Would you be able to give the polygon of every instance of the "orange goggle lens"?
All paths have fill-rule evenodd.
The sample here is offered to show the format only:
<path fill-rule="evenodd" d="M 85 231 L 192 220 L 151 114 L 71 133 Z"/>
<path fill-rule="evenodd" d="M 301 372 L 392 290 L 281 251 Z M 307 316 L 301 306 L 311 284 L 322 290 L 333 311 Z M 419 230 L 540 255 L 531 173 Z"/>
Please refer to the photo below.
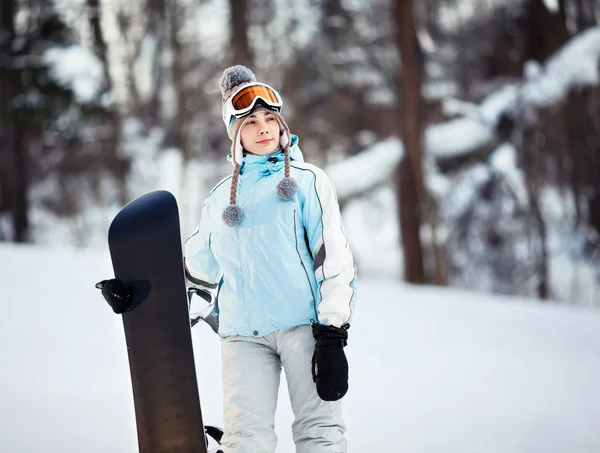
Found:
<path fill-rule="evenodd" d="M 263 85 L 255 85 L 243 89 L 234 96 L 231 103 L 235 111 L 243 111 L 253 106 L 257 98 L 261 98 L 270 105 L 274 107 L 281 107 L 281 100 L 275 91 L 268 87 Z"/>

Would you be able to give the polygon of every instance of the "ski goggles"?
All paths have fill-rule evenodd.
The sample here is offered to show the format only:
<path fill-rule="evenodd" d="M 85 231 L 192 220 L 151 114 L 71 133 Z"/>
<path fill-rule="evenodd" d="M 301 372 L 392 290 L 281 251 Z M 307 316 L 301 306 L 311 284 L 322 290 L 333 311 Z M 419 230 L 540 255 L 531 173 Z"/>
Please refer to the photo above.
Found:
<path fill-rule="evenodd" d="M 245 86 L 228 99 L 223 107 L 223 121 L 228 128 L 235 118 L 242 117 L 253 109 L 258 101 L 262 101 L 267 107 L 280 112 L 282 107 L 282 100 L 278 92 L 269 86 L 259 82 L 255 82 Z"/>

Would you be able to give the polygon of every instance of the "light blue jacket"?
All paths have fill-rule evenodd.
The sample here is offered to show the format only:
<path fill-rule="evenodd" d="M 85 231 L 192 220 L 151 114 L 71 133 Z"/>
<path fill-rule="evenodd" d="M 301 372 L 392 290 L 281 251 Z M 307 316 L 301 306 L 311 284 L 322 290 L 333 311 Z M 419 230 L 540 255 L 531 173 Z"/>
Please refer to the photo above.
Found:
<path fill-rule="evenodd" d="M 266 156 L 246 155 L 243 160 L 239 177 L 237 201 L 243 211 L 242 222 L 236 227 L 226 226 L 221 217 L 224 209 L 229 203 L 231 176 L 224 179 L 213 189 L 204 204 L 199 225 L 185 243 L 185 262 L 187 278 L 195 284 L 211 289 L 216 294 L 220 336 L 263 336 L 281 328 L 318 323 L 339 326 L 350 322 L 355 304 L 355 285 L 356 271 L 347 239 L 344 233 L 338 203 L 333 186 L 323 171 L 313 165 L 305 163 L 301 152 L 297 145 L 298 138 L 292 135 L 290 175 L 298 183 L 298 193 L 289 201 L 277 197 L 276 186 L 283 176 L 284 154 L 281 150 Z"/>

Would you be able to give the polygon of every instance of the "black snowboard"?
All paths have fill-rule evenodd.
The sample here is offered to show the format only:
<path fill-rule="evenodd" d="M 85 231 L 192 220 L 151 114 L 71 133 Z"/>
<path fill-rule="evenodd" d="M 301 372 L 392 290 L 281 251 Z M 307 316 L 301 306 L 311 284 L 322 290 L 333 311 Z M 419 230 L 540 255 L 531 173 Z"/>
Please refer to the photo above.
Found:
<path fill-rule="evenodd" d="M 133 390 L 139 449 L 140 453 L 207 453 L 196 375 L 184 275 L 178 208 L 174 196 L 166 191 L 154 191 L 140 197 L 125 206 L 115 217 L 109 229 L 109 246 L 115 277 L 125 281 L 133 287 L 132 309 L 123 314 L 123 318 Z"/>

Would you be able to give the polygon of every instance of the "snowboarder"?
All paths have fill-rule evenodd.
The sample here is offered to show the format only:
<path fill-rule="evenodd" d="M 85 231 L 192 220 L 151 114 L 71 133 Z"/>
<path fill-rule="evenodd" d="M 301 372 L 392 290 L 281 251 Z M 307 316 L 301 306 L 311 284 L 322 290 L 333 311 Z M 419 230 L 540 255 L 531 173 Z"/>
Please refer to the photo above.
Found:
<path fill-rule="evenodd" d="M 297 453 L 346 453 L 345 425 L 341 410 L 341 400 L 348 390 L 348 364 L 344 350 L 355 302 L 356 269 L 343 228 L 335 191 L 326 174 L 316 166 L 304 162 L 297 136 L 293 135 L 281 114 L 282 100 L 276 89 L 258 81 L 250 69 L 238 65 L 226 69 L 220 79 L 223 120 L 232 143 L 230 159 L 234 172 L 215 186 L 204 203 L 199 225 L 185 243 L 184 260 L 186 277 L 189 284 L 216 301 L 214 316 L 218 318 L 218 332 L 222 339 L 222 373 L 224 405 L 224 434 L 221 445 L 225 453 L 273 453 L 278 439 L 273 428 L 281 370 L 283 366 L 295 419 L 292 430 Z M 98 284 L 104 296 L 116 312 L 127 310 L 127 285 L 113 279 Z"/>

